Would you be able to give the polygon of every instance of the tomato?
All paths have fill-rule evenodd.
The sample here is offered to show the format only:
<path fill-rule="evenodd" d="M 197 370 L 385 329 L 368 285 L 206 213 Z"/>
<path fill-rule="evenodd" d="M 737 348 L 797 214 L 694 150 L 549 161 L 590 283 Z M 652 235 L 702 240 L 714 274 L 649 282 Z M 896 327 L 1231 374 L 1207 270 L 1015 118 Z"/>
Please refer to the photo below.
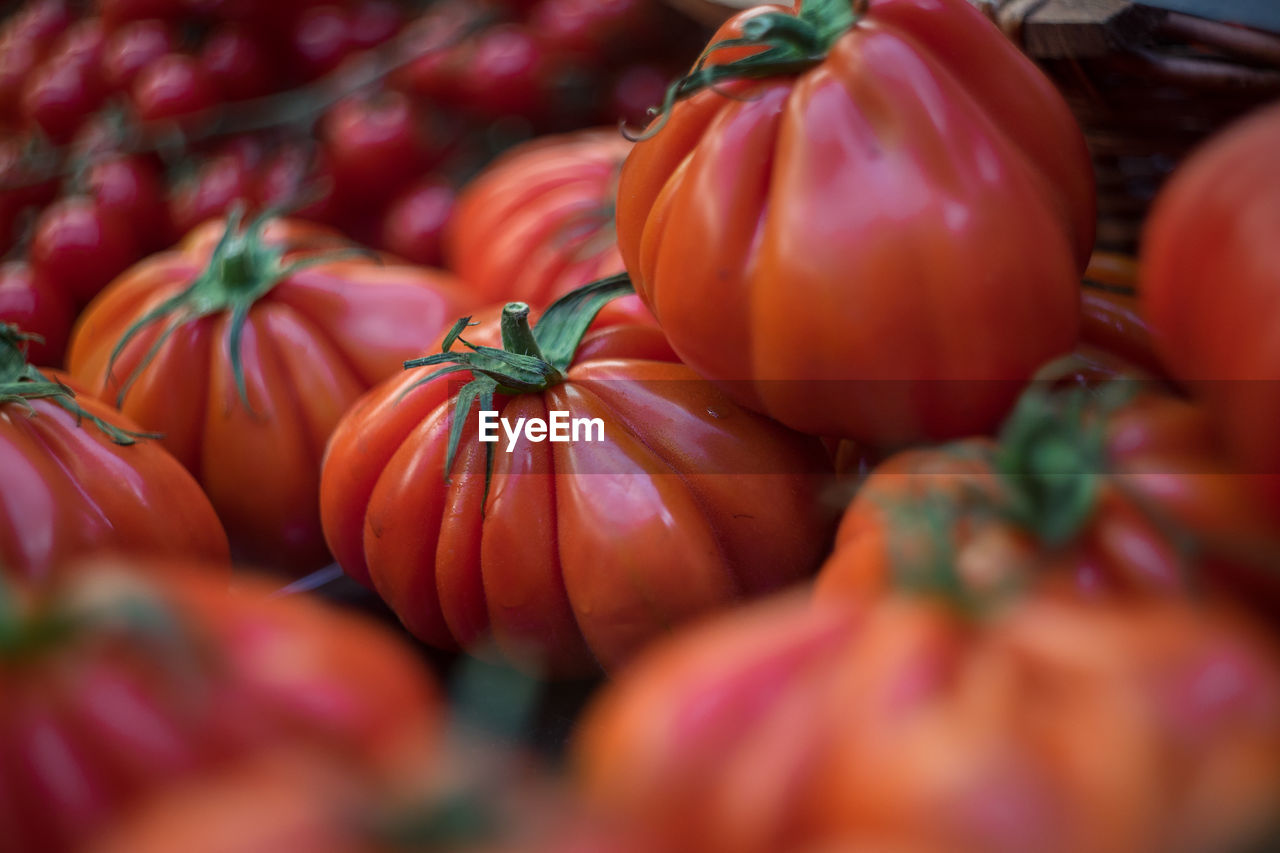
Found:
<path fill-rule="evenodd" d="M 528 26 L 534 37 L 544 49 L 553 54 L 573 56 L 599 64 L 615 49 L 626 40 L 637 38 L 646 28 L 650 7 L 640 0 L 538 0 L 528 14 Z"/>
<path fill-rule="evenodd" d="M 453 107 L 464 101 L 459 86 L 467 45 L 453 43 L 465 30 L 474 25 L 477 15 L 483 13 L 483 8 L 465 0 L 441 0 L 405 26 L 401 36 L 407 55 L 415 55 L 414 59 L 392 73 L 390 78 L 396 87 L 416 97 Z"/>
<path fill-rule="evenodd" d="M 635 65 L 622 70 L 611 82 L 601 116 L 602 121 L 621 122 L 630 127 L 642 127 L 647 123 L 649 116 L 648 111 L 662 103 L 671 76 L 660 68 L 649 65 Z"/>
<path fill-rule="evenodd" d="M 1260 495 L 1280 520 L 1280 360 L 1276 319 L 1280 314 L 1280 248 L 1272 237 L 1280 220 L 1280 180 L 1273 167 L 1274 153 L 1280 141 L 1280 108 L 1269 108 L 1229 128 L 1187 159 L 1158 196 L 1144 230 L 1140 275 L 1141 306 L 1150 322 L 1157 348 L 1171 372 L 1204 402 L 1231 453 L 1243 469 L 1255 476 Z"/>
<path fill-rule="evenodd" d="M 574 752 L 579 786 L 598 808 L 659 833 L 669 853 L 771 853 L 784 850 L 1025 851 L 1225 850 L 1246 848 L 1268 821 L 1280 772 L 1280 653 L 1274 638 L 1230 610 L 1181 601 L 1089 602 L 1045 591 L 975 619 L 936 599 L 892 595 L 860 612 L 813 607 L 799 599 L 746 608 L 695 627 L 642 657 L 600 695 L 578 729 Z"/>
<path fill-rule="evenodd" d="M 341 206 L 335 192 L 335 180 L 323 150 L 308 151 L 298 147 L 283 147 L 266 162 L 258 174 L 254 197 L 263 209 L 272 209 L 297 218 L 328 224 L 336 223 L 340 218 Z"/>
<path fill-rule="evenodd" d="M 54 180 L 42 178 L 42 163 L 44 152 L 38 149 L 34 151 L 29 141 L 16 137 L 0 138 L 0 185 L 7 187 L 0 194 L 0 251 L 6 252 L 23 236 L 22 232 L 28 225 L 27 218 L 56 197 L 58 186 Z"/>
<path fill-rule="evenodd" d="M 319 461 L 330 432 L 348 406 L 370 386 L 395 372 L 469 305 L 464 289 L 447 273 L 334 255 L 349 246 L 334 233 L 306 223 L 281 220 L 265 225 L 259 220 L 244 230 L 213 221 L 192 232 L 175 250 L 151 257 L 123 274 L 86 310 L 74 332 L 68 356 L 70 372 L 146 428 L 164 433 L 164 444 L 200 480 L 228 530 L 235 553 L 249 561 L 298 572 L 317 568 L 328 560 L 318 514 Z"/>
<path fill-rule="evenodd" d="M 181 16 L 183 9 L 183 0 L 95 0 L 95 9 L 109 31 L 115 31 L 128 23 L 148 19 L 173 20 Z"/>
<path fill-rule="evenodd" d="M 46 853 L 77 849 L 151 797 L 184 787 L 206 774 L 229 770 L 267 755 L 293 752 L 320 755 L 354 782 L 406 778 L 431 756 L 442 716 L 438 692 L 411 651 L 383 627 L 301 596 L 272 597 L 273 586 L 259 581 L 238 582 L 237 594 L 227 590 L 225 578 L 173 559 L 149 567 L 108 559 L 73 566 L 59 583 L 37 589 L 16 587 L 5 611 L 6 639 L 0 681 L 6 700 L 0 711 L 0 824 L 10 850 Z"/>
<path fill-rule="evenodd" d="M 176 49 L 176 43 L 168 24 L 159 20 L 142 20 L 123 25 L 110 36 L 105 45 L 102 66 L 105 83 L 114 91 L 129 91 L 139 73 L 148 66 Z"/>
<path fill-rule="evenodd" d="M 321 132 L 324 148 L 332 168 L 339 195 L 344 198 L 374 203 L 385 202 L 434 164 L 440 153 L 419 111 L 407 97 L 397 92 L 381 92 L 373 97 L 348 99 L 341 102 L 325 117 Z"/>
<path fill-rule="evenodd" d="M 412 186 L 390 204 L 383 216 L 380 245 L 389 251 L 413 263 L 438 267 L 443 261 L 443 235 L 455 209 L 456 192 L 448 182 L 436 177 L 429 177 Z"/>
<path fill-rule="evenodd" d="M 87 172 L 86 185 L 101 216 L 125 224 L 132 235 L 134 243 L 141 252 L 152 251 L 167 245 L 171 229 L 164 197 L 163 180 L 157 169 L 145 158 L 138 156 L 103 159 L 93 164 Z"/>
<path fill-rule="evenodd" d="M 1091 167 L 1082 134 L 1054 85 L 971 5 L 961 0 L 803 0 L 796 12 L 761 6 L 729 19 L 711 44 L 766 30 L 777 43 L 767 56 L 748 46 L 712 50 L 705 69 L 681 84 L 688 95 L 674 105 L 633 149 L 620 173 L 618 241 L 632 280 L 687 364 L 723 384 L 739 401 L 803 431 L 890 446 L 986 431 L 997 425 L 1037 367 L 1072 347 L 1079 327 L 1079 279 L 1092 246 L 1096 213 Z"/>
<path fill-rule="evenodd" d="M 40 46 L 34 43 L 19 40 L 6 33 L 0 35 L 0 116 L 9 121 L 14 121 L 20 116 L 20 105 L 24 83 L 39 63 L 40 55 Z"/>
<path fill-rule="evenodd" d="M 75 315 L 72 305 L 61 288 L 46 281 L 25 262 L 15 261 L 0 265 L 0 323 L 13 324 L 25 332 L 38 334 L 43 341 L 29 341 L 28 346 L 29 359 L 33 364 L 45 366 L 61 366 L 67 341 Z"/>
<path fill-rule="evenodd" d="M 70 139 L 81 122 L 100 107 L 107 93 L 102 77 L 101 64 L 105 37 L 99 21 L 90 19 L 81 21 L 66 31 L 40 65 L 26 78 L 21 95 L 21 113 L 24 119 L 56 142 L 62 143 Z"/>
<path fill-rule="evenodd" d="M 354 49 L 369 49 L 375 47 L 392 38 L 404 23 L 403 14 L 399 6 L 390 0 L 358 0 L 349 11 L 350 29 L 349 35 Z"/>
<path fill-rule="evenodd" d="M 617 667 L 645 643 L 674 625 L 747 596 L 758 595 L 804 577 L 827 548 L 827 521 L 819 498 L 828 466 L 821 445 L 739 408 L 681 364 L 655 357 L 654 344 L 670 355 L 658 329 L 624 325 L 600 330 L 577 344 L 591 315 L 573 295 L 542 315 L 538 335 L 551 352 L 527 393 L 486 396 L 485 386 L 511 388 L 514 380 L 470 372 L 437 374 L 416 370 L 385 382 L 350 409 L 329 443 L 320 484 L 325 536 L 345 572 L 374 587 L 414 636 L 436 646 L 486 650 L 491 642 L 516 664 L 563 677 Z M 474 402 L 515 424 L 520 417 L 547 419 L 552 410 L 600 420 L 593 440 L 550 442 L 522 438 L 487 456 L 478 436 Z M 502 339 L 508 351 L 533 352 L 525 305 L 512 304 L 502 312 Z M 479 346 L 495 336 L 492 327 L 462 336 Z M 450 424 L 463 417 L 456 456 L 450 446 Z"/>
<path fill-rule="evenodd" d="M 355 46 L 352 41 L 351 23 L 344 8 L 337 5 L 317 5 L 306 9 L 299 18 L 292 33 L 292 51 L 294 55 L 294 66 L 307 80 L 336 69 Z"/>
<path fill-rule="evenodd" d="M 43 578 L 68 558 L 95 552 L 116 551 L 227 561 L 227 539 L 207 498 L 189 474 L 154 439 L 139 435 L 135 425 L 103 403 L 67 388 L 59 374 L 43 374 L 26 363 L 21 337 L 14 326 L 0 325 L 0 461 L 6 474 L 0 487 L 0 564 L 6 574 Z M 12 281 L 12 269 L 6 269 L 6 282 Z"/>
<path fill-rule="evenodd" d="M 238 202 L 248 204 L 253 200 L 255 193 L 253 170 L 245 158 L 234 153 L 220 153 L 204 162 L 195 173 L 175 186 L 171 192 L 168 205 L 170 218 L 176 233 L 187 233 L 209 219 L 222 217 Z"/>
<path fill-rule="evenodd" d="M 252 98 L 267 94 L 273 89 L 272 81 L 278 76 L 273 67 L 266 47 L 248 30 L 231 25 L 226 25 L 214 31 L 204 43 L 200 56 L 200 63 L 206 76 L 224 100 L 233 101 Z"/>
<path fill-rule="evenodd" d="M 45 208 L 36 221 L 30 249 L 30 262 L 50 283 L 60 288 L 78 305 L 84 305 L 113 278 L 137 259 L 138 250 L 127 223 L 117 218 L 112 210 L 102 207 L 95 199 L 85 196 L 68 196 Z"/>
<path fill-rule="evenodd" d="M 1231 470 L 1213 437 L 1208 413 L 1184 400 L 1148 391 L 1125 402 L 1107 400 L 1131 389 L 1114 382 L 1095 391 L 1030 392 L 1005 427 L 999 445 L 983 438 L 898 454 L 874 470 L 843 517 L 835 551 L 819 575 L 818 594 L 868 600 L 895 585 L 926 581 L 909 573 L 954 564 L 960 583 L 979 595 L 1021 587 L 1049 571 L 1069 576 L 1080 590 L 1094 594 L 1178 595 L 1209 588 L 1234 593 L 1267 610 L 1280 613 L 1280 539 L 1250 498 L 1245 477 Z"/>
<path fill-rule="evenodd" d="M 461 57 L 462 67 L 457 77 L 460 98 L 458 107 L 484 118 L 514 115 L 532 119 L 541 116 L 546 107 L 546 99 L 553 71 L 552 63 L 533 35 L 524 28 L 514 24 L 500 24 L 486 29 L 465 45 Z"/>
<path fill-rule="evenodd" d="M 519 299 L 540 307 L 578 286 L 623 271 L 614 236 L 612 215 L 617 171 L 631 145 L 615 130 L 598 130 L 538 139 L 511 150 L 463 189 L 444 245 L 449 265 L 488 301 Z"/>
<path fill-rule="evenodd" d="M 132 101 L 139 118 L 145 122 L 184 118 L 212 107 L 216 102 L 215 84 L 198 60 L 185 54 L 171 53 L 156 60 L 141 70 L 135 79 L 132 89 Z"/>

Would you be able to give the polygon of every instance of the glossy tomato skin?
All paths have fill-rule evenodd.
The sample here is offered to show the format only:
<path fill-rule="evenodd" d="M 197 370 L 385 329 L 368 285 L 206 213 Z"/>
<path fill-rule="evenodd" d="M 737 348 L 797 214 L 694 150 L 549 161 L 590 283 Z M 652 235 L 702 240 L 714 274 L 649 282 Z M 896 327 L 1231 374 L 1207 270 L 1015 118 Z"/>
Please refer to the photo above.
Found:
<path fill-rule="evenodd" d="M 613 231 L 613 203 L 618 169 L 631 146 L 614 128 L 541 138 L 508 152 L 463 189 L 446 237 L 445 252 L 450 265 L 487 300 L 520 300 L 542 307 L 577 286 L 624 271 Z"/>
<path fill-rule="evenodd" d="M 126 446 L 116 443 L 86 417 L 79 417 L 56 402 L 44 399 L 27 401 L 31 407 L 10 400 L 0 405 L 0 464 L 6 472 L 0 496 L 0 561 L 8 574 L 43 579 L 68 559 L 94 553 L 111 552 L 227 562 L 228 540 L 209 501 L 191 475 L 154 439 L 140 439 Z M 78 393 L 74 400 L 85 412 L 126 430 L 138 431 L 135 423 L 88 394 Z"/>
<path fill-rule="evenodd" d="M 110 560 L 78 564 L 54 587 L 23 596 L 22 611 L 97 615 L 34 653 L 6 659 L 0 677 L 6 698 L 0 730 L 0 787 L 5 793 L 0 819 L 8 847 L 18 853 L 54 853 L 81 848 L 149 798 L 271 755 L 305 754 L 356 784 L 386 783 L 419 769 L 431 756 L 441 717 L 439 695 L 410 651 L 384 628 L 302 596 L 271 597 L 275 585 L 249 579 L 234 593 L 227 590 L 225 575 L 208 575 L 206 567 L 170 559 L 147 567 Z M 41 751 L 41 744 L 57 743 L 58 752 Z"/>
<path fill-rule="evenodd" d="M 45 280 L 27 262 L 15 261 L 0 265 L 0 322 L 16 324 L 22 331 L 41 335 L 43 342 L 30 341 L 28 345 L 28 355 L 32 363 L 41 366 L 58 367 L 62 365 L 66 345 L 75 315 L 72 304 L 61 288 Z"/>
<path fill-rule="evenodd" d="M 1280 612 L 1280 580 L 1273 573 L 1280 560 L 1280 540 L 1250 497 L 1246 478 L 1232 471 L 1213 435 L 1209 414 L 1185 400 L 1151 391 L 1103 417 L 1104 455 L 1097 470 L 1062 470 L 1049 478 L 1099 476 L 1098 491 L 1078 530 L 1064 543 L 1050 543 L 1008 516 L 1022 481 L 997 474 L 997 444 L 984 438 L 899 453 L 875 468 L 843 516 L 833 553 L 819 574 L 816 595 L 862 602 L 873 600 L 905 581 L 903 565 L 929 563 L 919 555 L 927 553 L 956 566 L 961 582 L 981 596 L 1023 586 L 1050 572 L 1068 577 L 1081 594 L 1161 597 L 1196 594 L 1205 588 L 1232 595 L 1267 612 Z"/>
<path fill-rule="evenodd" d="M 176 42 L 169 27 L 164 21 L 149 19 L 125 24 L 109 36 L 105 44 L 102 68 L 106 84 L 114 91 L 128 91 L 138 74 L 147 66 L 176 49 Z"/>
<path fill-rule="evenodd" d="M 484 500 L 485 450 L 477 438 L 475 409 L 469 413 L 449 482 L 444 481 L 444 460 L 457 374 L 412 387 L 424 377 L 414 370 L 388 381 L 354 404 L 328 446 L 321 486 L 322 518 L 332 551 L 349 576 L 374 587 L 412 633 L 432 645 L 480 650 L 491 640 L 514 662 L 558 677 L 616 668 L 644 644 L 672 626 L 736 600 L 764 593 L 804 577 L 826 550 L 829 527 L 820 496 L 829 468 L 821 445 L 740 408 L 674 360 L 660 329 L 626 322 L 588 333 L 564 382 L 538 394 L 496 399 L 495 406 L 512 424 L 520 417 L 546 417 L 553 410 L 602 420 L 604 441 L 518 442 L 511 452 L 496 450 L 488 499 Z M 478 346 L 495 340 L 493 325 L 463 336 Z"/>
<path fill-rule="evenodd" d="M 1179 601 L 1096 602 L 1039 592 L 975 622 L 941 602 L 893 595 L 853 613 L 794 600 L 752 606 L 699 625 L 646 654 L 601 693 L 579 727 L 574 751 L 580 790 L 603 811 L 657 832 L 670 853 L 770 853 L 781 850 L 1023 851 L 1032 849 L 1069 853 L 1176 849 L 1208 853 L 1252 841 L 1270 814 L 1270 793 L 1280 771 L 1275 710 L 1280 699 L 1280 660 L 1274 638 L 1231 610 Z M 1217 698 L 1204 688 L 1218 675 L 1232 685 Z"/>
<path fill-rule="evenodd" d="M 230 101 L 242 100 L 268 94 L 272 89 L 272 82 L 277 76 L 266 48 L 251 32 L 244 28 L 228 25 L 220 28 L 210 35 L 204 44 L 200 56 L 200 63 L 205 74 L 222 99 Z"/>
<path fill-rule="evenodd" d="M 443 236 L 454 212 L 457 194 L 451 183 L 439 178 L 428 177 L 410 188 L 391 203 L 384 214 L 381 231 L 380 245 L 394 254 L 416 264 L 439 266 L 443 261 Z"/>
<path fill-rule="evenodd" d="M 731 390 L 737 399 L 802 431 L 895 446 L 911 441 L 973 434 L 995 426 L 1039 364 L 1072 348 L 1079 322 L 1078 279 L 1092 247 L 1095 211 L 1091 168 L 1082 135 L 1054 86 L 977 11 L 962 0 L 872 0 L 864 18 L 836 40 L 823 62 L 800 75 L 718 85 L 675 105 L 664 127 L 636 145 L 623 168 L 619 187 L 618 237 L 626 267 L 686 364 Z M 731 18 L 711 41 L 738 38 L 746 21 L 778 9 L 763 6 Z M 742 57 L 745 47 L 712 53 L 712 64 Z"/>
<path fill-rule="evenodd" d="M 127 223 L 117 218 L 115 212 L 101 206 L 95 199 L 85 196 L 70 196 L 59 200 L 44 210 L 36 222 L 30 250 L 31 263 L 49 281 L 62 289 L 78 305 L 84 305 L 138 257 L 138 249 Z"/>
<path fill-rule="evenodd" d="M 145 122 L 180 119 L 212 107 L 217 101 L 216 87 L 205 68 L 196 58 L 178 53 L 170 53 L 156 60 L 141 70 L 132 85 L 132 101 L 139 118 Z"/>
<path fill-rule="evenodd" d="M 396 92 L 384 92 L 370 98 L 352 98 L 339 103 L 324 120 L 322 131 L 325 152 L 331 165 L 339 194 L 344 198 L 367 203 L 381 203 L 388 200 L 434 163 L 439 154 L 418 108 L 406 97 Z"/>
<path fill-rule="evenodd" d="M 1275 320 L 1280 310 L 1280 250 L 1272 236 L 1280 219 L 1280 179 L 1273 168 L 1275 147 L 1280 143 L 1280 109 L 1269 108 L 1231 127 L 1183 163 L 1157 199 L 1144 230 L 1140 274 L 1141 305 L 1152 325 L 1156 346 L 1172 374 L 1205 403 L 1233 457 L 1254 480 L 1276 519 L 1280 519 L 1280 360 Z"/>
<path fill-rule="evenodd" d="M 171 229 L 164 197 L 163 177 L 151 162 L 139 156 L 105 158 L 91 166 L 86 176 L 86 188 L 93 197 L 100 215 L 126 225 L 133 238 L 133 243 L 138 253 L 154 251 L 167 245 Z"/>
<path fill-rule="evenodd" d="M 254 170 L 245 158 L 233 153 L 220 153 L 205 161 L 195 172 L 170 190 L 168 201 L 168 214 L 175 234 L 188 233 L 210 219 L 223 217 L 236 203 L 250 204 L 255 196 Z"/>
<path fill-rule="evenodd" d="M 469 309 L 468 297 L 452 276 L 438 271 L 380 263 L 366 258 L 314 265 L 286 277 L 250 308 L 241 346 L 248 405 L 239 396 L 228 351 L 229 315 L 222 311 L 179 326 L 123 398 L 122 411 L 164 436 L 164 444 L 200 481 L 228 529 L 235 553 L 245 560 L 292 571 L 310 571 L 328 560 L 318 515 L 319 460 L 332 428 L 352 401 L 372 385 L 399 370 L 403 361 L 420 353 L 423 345 Z M 129 341 L 108 375 L 111 354 L 128 329 L 152 308 L 187 287 L 204 268 L 224 226 L 213 221 L 192 232 L 175 250 L 153 256 L 127 271 L 85 311 L 74 333 L 67 360 L 71 373 L 108 399 L 117 400 L 124 379 L 134 372 L 161 330 L 153 325 Z M 308 223 L 279 220 L 267 226 L 266 241 L 288 248 L 284 261 L 350 248 L 338 234 Z"/>

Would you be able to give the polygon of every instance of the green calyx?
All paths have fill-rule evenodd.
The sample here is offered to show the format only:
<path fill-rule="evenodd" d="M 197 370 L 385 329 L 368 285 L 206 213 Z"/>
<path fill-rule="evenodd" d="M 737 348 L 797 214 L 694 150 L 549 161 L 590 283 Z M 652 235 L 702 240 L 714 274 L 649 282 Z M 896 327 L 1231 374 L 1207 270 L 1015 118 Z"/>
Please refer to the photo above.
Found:
<path fill-rule="evenodd" d="M 440 353 L 404 362 L 404 369 L 447 364 L 406 389 L 406 394 L 417 386 L 445 375 L 466 371 L 473 377 L 456 395 L 443 477 L 448 482 L 467 416 L 478 400 L 481 410 L 492 410 L 495 394 L 515 395 L 541 392 L 562 382 L 583 337 L 598 313 L 607 303 L 620 296 L 635 292 L 626 273 L 587 284 L 563 296 L 550 306 L 534 327 L 529 324 L 529 306 L 518 302 L 507 304 L 501 318 L 502 348 L 472 345 L 460 335 L 471 323 L 471 316 L 460 319 L 446 336 Z M 493 444 L 487 444 L 485 492 L 487 496 L 493 457 Z M 461 343 L 468 351 L 453 351 L 455 343 Z"/>
<path fill-rule="evenodd" d="M 228 346 L 233 373 L 241 401 L 250 410 L 240 344 L 250 308 L 284 279 L 303 268 L 331 262 L 356 254 L 368 255 L 361 250 L 345 250 L 314 255 L 288 263 L 284 262 L 285 248 L 266 242 L 263 237 L 265 226 L 276 214 L 267 211 L 242 226 L 243 210 L 238 207 L 229 213 L 225 231 L 213 251 L 205 268 L 186 289 L 162 302 L 129 327 L 113 349 L 108 365 L 108 376 L 126 345 L 143 330 L 162 323 L 162 330 L 139 363 L 125 379 L 117 395 L 116 405 L 121 406 L 134 383 L 177 329 L 200 318 L 226 313 L 230 314 Z"/>
<path fill-rule="evenodd" d="M 802 0 L 798 12 L 769 12 L 751 18 L 743 23 L 741 37 L 719 41 L 710 45 L 689 74 L 673 83 L 667 90 L 662 105 L 649 110 L 654 115 L 662 119 L 634 139 L 641 140 L 654 135 L 662 129 L 675 103 L 706 89 L 734 80 L 763 79 L 799 74 L 821 63 L 835 42 L 854 27 L 860 18 L 866 14 L 870 0 Z M 730 48 L 762 48 L 756 53 L 724 64 L 706 65 L 707 61 L 718 51 Z"/>
<path fill-rule="evenodd" d="M 1060 547 L 1073 539 L 1092 519 L 1107 471 L 1106 414 L 1131 398 L 1133 390 L 1128 383 L 1111 383 L 1098 390 L 1075 388 L 1058 392 L 1036 389 L 1026 392 L 1003 427 L 995 460 L 996 469 L 1008 486 L 1005 513 L 1012 522 L 1032 532 L 1048 547 Z"/>
<path fill-rule="evenodd" d="M 27 342 L 43 340 L 38 335 L 23 333 L 14 324 L 0 324 L 0 404 L 15 403 L 26 408 L 30 417 L 38 414 L 30 402 L 36 399 L 44 399 L 56 404 L 75 416 L 78 424 L 87 420 L 118 445 L 131 445 L 139 438 L 159 438 L 157 434 L 125 430 L 88 412 L 75 402 L 75 392 L 60 381 L 48 378 L 27 361 Z"/>

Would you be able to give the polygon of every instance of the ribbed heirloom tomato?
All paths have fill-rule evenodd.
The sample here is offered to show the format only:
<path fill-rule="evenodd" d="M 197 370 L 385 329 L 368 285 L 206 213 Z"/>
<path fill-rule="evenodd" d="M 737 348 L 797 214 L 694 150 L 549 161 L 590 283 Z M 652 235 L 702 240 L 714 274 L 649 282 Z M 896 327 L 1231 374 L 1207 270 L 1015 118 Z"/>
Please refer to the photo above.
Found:
<path fill-rule="evenodd" d="M 1248 849 L 1272 816 L 1280 767 L 1280 653 L 1273 636 L 1229 609 L 1175 600 L 1087 601 L 1054 591 L 1040 591 L 976 615 L 941 597 L 893 594 L 857 612 L 814 607 L 801 599 L 757 605 L 702 624 L 644 655 L 603 692 L 578 729 L 575 753 L 580 787 L 597 807 L 657 833 L 664 853 L 806 853 L 818 851 L 1125 853 L 1174 850 L 1198 853 Z"/>
<path fill-rule="evenodd" d="M 995 595 L 1030 584 L 1050 569 L 1070 578 L 1079 590 L 1096 595 L 1179 596 L 1211 590 L 1236 595 L 1255 606 L 1280 613 L 1280 537 L 1258 510 L 1241 477 L 1230 472 L 1205 411 L 1181 399 L 1154 392 L 1132 394 L 1132 384 L 1113 382 L 1091 390 L 1029 391 L 1004 427 L 999 443 L 975 438 L 939 447 L 907 450 L 877 466 L 843 516 L 834 552 L 819 575 L 817 594 L 866 602 L 881 596 L 896 585 L 929 582 L 908 574 L 912 569 L 955 572 L 963 596 Z"/>
<path fill-rule="evenodd" d="M 437 691 L 412 653 L 384 628 L 301 596 L 271 597 L 272 584 L 240 581 L 237 593 L 227 591 L 225 577 L 207 575 L 200 565 L 171 560 L 143 567 L 109 559 L 76 565 L 55 585 L 4 584 L 0 589 L 0 825 L 0 835 L 10 853 L 56 853 L 77 849 L 146 799 L 203 775 L 270 753 L 305 751 L 325 758 L 351 780 L 390 781 L 413 777 L 432 755 L 442 715 Z"/>
<path fill-rule="evenodd" d="M 69 559 L 93 552 L 134 553 L 227 562 L 228 540 L 209 501 L 188 472 L 151 437 L 140 435 L 129 420 L 99 401 L 73 392 L 57 373 L 44 374 L 25 362 L 23 337 L 13 326 L 0 323 L 0 510 L 0 573 L 43 579 Z"/>
<path fill-rule="evenodd" d="M 1280 107 L 1271 107 L 1232 127 L 1187 160 L 1158 197 L 1144 230 L 1140 274 L 1140 301 L 1150 320 L 1156 344 L 1174 376 L 1187 383 L 1195 396 L 1202 399 L 1242 472 L 1251 477 L 1276 519 L 1280 519 L 1280 243 L 1274 238 L 1280 228 L 1280 172 L 1275 168 L 1280 142 Z"/>
<path fill-rule="evenodd" d="M 423 268 L 379 264 L 376 258 L 343 258 L 336 254 L 350 247 L 332 231 L 290 220 L 255 221 L 242 230 L 234 216 L 227 225 L 213 221 L 191 233 L 175 250 L 148 258 L 122 275 L 87 309 L 74 333 L 68 358 L 70 372 L 145 428 L 163 433 L 165 446 L 198 478 L 228 529 L 234 552 L 244 559 L 299 572 L 316 568 L 327 559 L 318 512 L 319 464 L 330 431 L 353 400 L 420 351 L 421 341 L 437 334 L 469 306 L 467 295 L 451 275 Z"/>
<path fill-rule="evenodd" d="M 765 5 L 730 18 L 713 39 L 704 64 L 673 87 L 674 102 L 634 147 L 621 172 L 617 213 L 619 246 L 636 287 L 689 367 L 724 385 L 742 403 L 803 431 L 893 445 L 915 440 L 966 435 L 994 427 L 1039 364 L 1072 348 L 1079 323 L 1079 279 L 1092 247 L 1095 213 L 1092 173 L 1082 135 L 1054 85 L 966 0 L 801 0 L 794 10 Z"/>
<path fill-rule="evenodd" d="M 566 676 L 617 667 L 645 643 L 671 626 L 734 600 L 774 589 L 809 574 L 827 548 L 830 523 L 820 498 L 828 465 L 821 443 L 739 408 L 673 357 L 658 329 L 625 323 L 582 336 L 611 285 L 608 279 L 557 301 L 530 332 L 526 304 L 507 305 L 500 324 L 504 351 L 486 347 L 457 354 L 456 326 L 439 354 L 421 361 L 442 371 L 414 371 L 384 384 L 358 402 L 340 424 L 327 451 L 320 490 L 326 537 L 346 573 L 374 587 L 414 635 L 434 645 L 479 650 L 491 641 L 518 663 Z M 559 410 L 569 419 L 597 418 L 602 428 L 557 443 L 524 437 L 500 448 L 478 441 L 478 411 L 497 411 L 509 426 Z"/>
<path fill-rule="evenodd" d="M 488 301 L 519 300 L 541 308 L 573 288 L 623 271 L 613 224 L 617 171 L 632 145 L 615 130 L 594 130 L 536 140 L 513 149 L 469 184 L 460 197 L 446 236 L 446 255 L 450 266 Z"/>

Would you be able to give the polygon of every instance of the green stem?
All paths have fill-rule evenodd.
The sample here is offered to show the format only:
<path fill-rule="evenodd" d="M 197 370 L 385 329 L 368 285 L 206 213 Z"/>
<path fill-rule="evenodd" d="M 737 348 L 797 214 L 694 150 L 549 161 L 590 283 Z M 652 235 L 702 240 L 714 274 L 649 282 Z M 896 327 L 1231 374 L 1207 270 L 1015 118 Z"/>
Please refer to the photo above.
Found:
<path fill-rule="evenodd" d="M 514 302 L 506 305 L 503 310 L 500 323 L 503 347 L 506 351 L 523 355 L 545 361 L 545 357 L 538 344 L 529 321 L 530 308 L 526 302 Z"/>

